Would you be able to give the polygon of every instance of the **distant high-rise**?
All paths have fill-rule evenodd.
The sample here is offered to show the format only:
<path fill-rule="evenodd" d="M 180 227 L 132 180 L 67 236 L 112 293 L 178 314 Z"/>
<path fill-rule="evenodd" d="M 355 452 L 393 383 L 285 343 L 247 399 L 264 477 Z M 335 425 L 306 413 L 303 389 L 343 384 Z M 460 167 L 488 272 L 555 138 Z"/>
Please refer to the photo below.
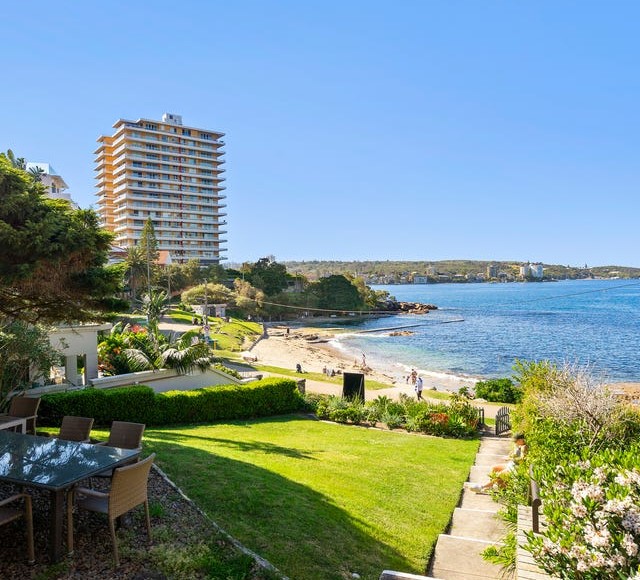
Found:
<path fill-rule="evenodd" d="M 227 197 L 223 194 L 223 133 L 209 130 L 183 126 L 181 116 L 165 113 L 160 121 L 141 119 L 134 121 L 120 119 L 113 125 L 115 132 L 110 136 L 100 136 L 96 156 L 98 210 L 103 226 L 116 234 L 115 245 L 124 248 L 138 245 L 146 219 L 150 217 L 153 223 L 159 250 L 168 252 L 173 263 L 184 263 L 195 258 L 203 265 L 218 263 L 224 259 L 221 235 L 227 232 L 220 228 L 225 225 L 222 200 Z"/>

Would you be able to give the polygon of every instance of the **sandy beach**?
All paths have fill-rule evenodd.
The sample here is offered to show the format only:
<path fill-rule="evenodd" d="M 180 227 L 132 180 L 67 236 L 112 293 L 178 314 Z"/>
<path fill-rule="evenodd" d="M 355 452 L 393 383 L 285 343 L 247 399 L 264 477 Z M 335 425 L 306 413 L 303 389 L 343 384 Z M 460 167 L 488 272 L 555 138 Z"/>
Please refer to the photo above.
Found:
<path fill-rule="evenodd" d="M 344 372 L 364 372 L 366 378 L 384 383 L 401 392 L 413 394 L 413 388 L 397 369 L 380 367 L 366 358 L 363 365 L 362 357 L 353 359 L 329 343 L 335 334 L 334 330 L 303 327 L 288 327 L 283 325 L 267 327 L 267 335 L 259 340 L 250 351 L 252 356 L 256 356 L 260 363 L 295 370 L 297 363 L 302 366 L 303 371 L 312 372 L 321 372 L 326 369 Z M 461 386 L 473 386 L 475 379 L 441 375 L 433 376 L 422 374 L 425 391 L 435 388 L 436 390 L 457 392 Z"/>

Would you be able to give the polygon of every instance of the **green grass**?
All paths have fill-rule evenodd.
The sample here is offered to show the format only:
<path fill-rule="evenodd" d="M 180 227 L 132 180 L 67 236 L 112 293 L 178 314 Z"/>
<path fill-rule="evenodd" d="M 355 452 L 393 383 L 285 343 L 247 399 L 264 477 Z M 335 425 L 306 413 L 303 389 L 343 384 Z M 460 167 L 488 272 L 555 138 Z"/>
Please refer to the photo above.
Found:
<path fill-rule="evenodd" d="M 364 579 L 377 579 L 384 568 L 423 573 L 438 536 L 445 528 L 458 499 L 478 447 L 478 442 L 410 435 L 321 422 L 293 416 L 191 427 L 148 429 L 145 434 L 145 453 L 155 451 L 161 468 L 220 525 L 245 545 L 267 559 L 289 577 L 306 580 L 348 578 L 356 572 Z"/>
<path fill-rule="evenodd" d="M 262 327 L 260 324 L 233 318 L 228 322 L 221 318 L 213 317 L 209 317 L 208 321 L 210 328 L 210 338 L 215 341 L 216 350 L 231 352 L 238 352 L 244 350 L 248 344 L 257 339 L 262 333 Z M 168 312 L 168 316 L 175 322 L 187 324 L 191 324 L 194 316 L 195 315 L 191 312 L 174 308 Z M 199 329 L 201 326 L 194 326 L 194 329 Z"/>
<path fill-rule="evenodd" d="M 334 377 L 329 377 L 322 373 L 305 371 L 301 374 L 292 369 L 285 368 L 267 365 L 256 364 L 252 364 L 252 367 L 260 371 L 272 373 L 287 376 L 298 379 L 302 378 L 317 381 L 340 385 L 344 384 L 342 375 L 337 375 Z M 366 388 L 372 390 L 387 389 L 393 386 L 391 383 L 384 383 L 364 378 Z"/>

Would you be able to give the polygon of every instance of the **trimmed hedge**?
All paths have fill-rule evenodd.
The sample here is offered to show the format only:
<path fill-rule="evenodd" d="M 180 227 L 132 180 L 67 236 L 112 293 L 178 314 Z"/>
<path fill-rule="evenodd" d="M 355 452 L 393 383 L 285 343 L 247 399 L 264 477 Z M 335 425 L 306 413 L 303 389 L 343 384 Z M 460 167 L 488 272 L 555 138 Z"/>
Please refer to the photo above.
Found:
<path fill-rule="evenodd" d="M 83 390 L 43 395 L 39 411 L 39 425 L 59 426 L 64 415 L 94 417 L 96 425 L 108 425 L 114 420 L 137 422 L 149 425 L 163 425 L 193 423 L 203 423 L 227 419 L 238 419 L 285 414 L 301 410 L 305 404 L 293 379 L 270 378 L 242 385 L 228 385 L 209 387 L 188 391 L 172 391 L 156 394 L 149 386 L 137 386 L 102 389 L 89 388 Z"/>

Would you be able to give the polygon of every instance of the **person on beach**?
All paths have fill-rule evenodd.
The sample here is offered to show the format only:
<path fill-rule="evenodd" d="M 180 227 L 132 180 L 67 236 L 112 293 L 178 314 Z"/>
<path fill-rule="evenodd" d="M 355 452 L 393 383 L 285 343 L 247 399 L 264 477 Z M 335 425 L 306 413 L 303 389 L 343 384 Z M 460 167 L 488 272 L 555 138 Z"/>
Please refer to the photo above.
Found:
<path fill-rule="evenodd" d="M 362 366 L 363 368 L 366 367 L 366 357 L 365 353 L 362 353 Z"/>
<path fill-rule="evenodd" d="M 528 449 L 524 434 L 519 433 L 514 436 L 514 448 L 507 457 L 507 462 L 498 464 L 491 467 L 488 481 L 484 483 L 477 483 L 465 482 L 465 487 L 477 493 L 485 493 L 490 489 L 496 486 L 500 488 L 505 486 L 506 482 L 505 480 L 508 475 L 515 470 L 516 466 L 523 460 L 527 453 Z"/>
<path fill-rule="evenodd" d="M 417 376 L 416 380 L 415 389 L 417 397 L 418 402 L 419 401 L 423 400 L 422 396 L 423 386 L 423 379 L 419 376 Z"/>
<path fill-rule="evenodd" d="M 410 376 L 411 384 L 415 386 L 417 381 L 417 376 L 418 378 L 417 371 L 414 369 L 412 369 Z"/>
<path fill-rule="evenodd" d="M 296 366 L 296 373 L 302 373 L 302 367 L 300 363 L 297 363 Z"/>

